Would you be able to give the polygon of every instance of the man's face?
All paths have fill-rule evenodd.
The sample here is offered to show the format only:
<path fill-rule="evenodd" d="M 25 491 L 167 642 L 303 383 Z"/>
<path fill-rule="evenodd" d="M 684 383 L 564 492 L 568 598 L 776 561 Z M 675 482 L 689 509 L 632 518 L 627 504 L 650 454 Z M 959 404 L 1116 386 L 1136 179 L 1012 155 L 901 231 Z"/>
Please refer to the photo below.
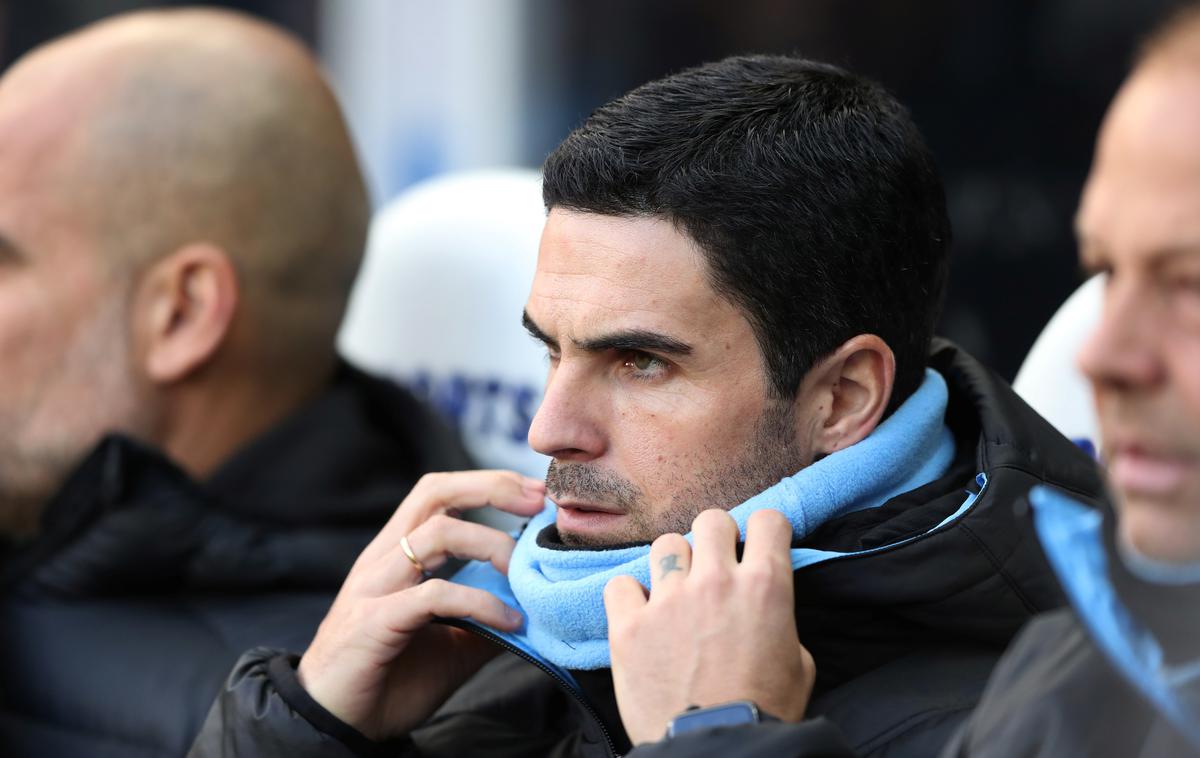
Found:
<path fill-rule="evenodd" d="M 71 202 L 68 172 L 70 146 L 59 124 L 57 106 L 30 96 L 29 88 L 6 81 L 0 83 L 0 409 L 0 533 L 18 533 L 30 530 L 43 503 L 105 431 L 118 427 L 137 427 L 144 412 L 137 401 L 128 345 L 127 288 L 114 282 L 100 262 L 100 253 L 89 232 L 84 210 Z"/>
<path fill-rule="evenodd" d="M 1077 220 L 1083 264 L 1091 269 L 1109 272 L 1102 321 L 1079 355 L 1080 366 L 1092 381 L 1109 475 L 1117 500 L 1122 538 L 1144 555 L 1166 561 L 1200 561 L 1200 138 L 1200 73 L 1152 64 L 1143 67 L 1121 91 L 1105 122 Z"/>
<path fill-rule="evenodd" d="M 810 463 L 812 455 L 787 403 L 770 399 L 763 361 L 747 318 L 710 288 L 702 255 L 689 238 L 666 220 L 616 217 L 554 209 L 548 217 L 526 314 L 529 330 L 547 345 L 551 361 L 544 399 L 528 435 L 533 448 L 553 458 L 547 479 L 549 493 L 558 505 L 557 527 L 564 543 L 578 545 L 607 545 L 650 540 L 666 532 L 687 532 L 695 515 L 708 508 L 728 509 Z"/>

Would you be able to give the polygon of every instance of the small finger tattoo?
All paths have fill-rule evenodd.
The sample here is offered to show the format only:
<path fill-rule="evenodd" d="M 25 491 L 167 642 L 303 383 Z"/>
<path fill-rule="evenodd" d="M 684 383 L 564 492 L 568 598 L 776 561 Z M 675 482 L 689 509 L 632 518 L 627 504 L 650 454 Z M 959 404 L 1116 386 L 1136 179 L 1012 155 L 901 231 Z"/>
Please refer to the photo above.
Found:
<path fill-rule="evenodd" d="M 670 554 L 660 559 L 661 575 L 664 577 L 673 571 L 682 571 L 682 567 L 678 565 L 678 555 L 674 554 Z"/>

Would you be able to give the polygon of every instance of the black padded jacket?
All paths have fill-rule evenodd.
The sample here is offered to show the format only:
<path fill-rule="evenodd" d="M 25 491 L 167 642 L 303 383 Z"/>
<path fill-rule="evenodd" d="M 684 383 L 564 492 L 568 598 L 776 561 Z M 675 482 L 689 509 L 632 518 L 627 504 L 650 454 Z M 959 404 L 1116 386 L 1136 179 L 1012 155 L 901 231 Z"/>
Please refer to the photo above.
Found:
<path fill-rule="evenodd" d="M 455 435 L 406 391 L 343 365 L 324 393 L 237 454 L 204 483 L 195 482 L 158 453 L 119 436 L 105 439 L 76 471 L 45 510 L 41 531 L 32 543 L 0 547 L 0 753 L 7 758 L 177 758 L 185 754 L 232 665 L 246 648 L 262 644 L 304 648 L 353 561 L 423 472 L 471 466 Z"/>
<path fill-rule="evenodd" d="M 1078 755 L 1093 758 L 1200 758 L 1200 746 L 1193 735 L 1191 742 L 1156 700 L 1143 693 L 1130 671 L 1119 668 L 1084 619 L 1096 617 L 1096 609 L 1080 607 L 1074 599 L 1069 607 L 1033 620 L 998 664 L 978 708 L 944 753 L 943 758 L 1047 758 Z M 1112 588 L 1112 604 L 1106 611 L 1125 620 L 1130 630 L 1150 635 L 1161 653 L 1156 670 L 1140 670 L 1141 679 L 1162 677 L 1176 684 L 1181 708 L 1176 716 L 1195 726 L 1200 719 L 1200 584 L 1162 584 L 1148 582 L 1127 569 L 1116 548 L 1114 512 L 1105 508 L 1102 546 L 1107 559 L 1104 575 L 1094 578 Z"/>

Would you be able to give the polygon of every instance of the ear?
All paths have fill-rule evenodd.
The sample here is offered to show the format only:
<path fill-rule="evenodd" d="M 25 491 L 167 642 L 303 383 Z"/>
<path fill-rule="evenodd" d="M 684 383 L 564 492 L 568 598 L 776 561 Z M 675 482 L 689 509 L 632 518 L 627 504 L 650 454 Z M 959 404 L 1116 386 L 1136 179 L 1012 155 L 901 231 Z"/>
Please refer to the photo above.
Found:
<path fill-rule="evenodd" d="M 880 422 L 891 398 L 895 376 L 895 357 L 889 346 L 878 336 L 865 334 L 850 339 L 815 365 L 805 378 L 797 401 L 806 407 L 797 408 L 797 419 L 808 417 L 807 427 L 812 437 L 812 452 L 819 457 L 856 444 L 870 434 Z"/>
<path fill-rule="evenodd" d="M 239 288 L 235 269 L 227 254 L 220 248 L 207 243 L 195 243 L 181 248 L 151 265 L 140 277 L 136 299 L 136 328 L 139 343 L 138 356 L 145 374 L 155 383 L 168 384 L 184 379 L 208 363 L 228 338 L 239 298 Z"/>

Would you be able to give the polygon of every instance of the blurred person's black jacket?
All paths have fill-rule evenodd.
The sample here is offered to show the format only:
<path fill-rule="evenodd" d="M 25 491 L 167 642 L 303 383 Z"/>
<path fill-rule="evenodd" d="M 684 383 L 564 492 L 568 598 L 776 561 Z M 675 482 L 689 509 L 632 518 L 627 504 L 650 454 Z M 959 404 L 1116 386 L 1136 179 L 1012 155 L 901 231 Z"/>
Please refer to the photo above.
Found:
<path fill-rule="evenodd" d="M 1047 758 L 1078 755 L 1093 758 L 1183 758 L 1200 755 L 1200 748 L 1186 739 L 1157 706 L 1114 665 L 1081 618 L 1088 611 L 1073 606 L 1044 616 L 1029 624 L 997 667 L 979 706 L 942 758 Z M 1110 582 L 1131 623 L 1153 635 L 1162 652 L 1161 667 L 1173 667 L 1185 709 L 1184 718 L 1200 721 L 1200 584 L 1170 586 L 1142 580 L 1127 569 L 1115 548 L 1113 512 L 1107 510 L 1104 531 L 1108 570 L 1100 580 Z"/>
<path fill-rule="evenodd" d="M 158 453 L 119 436 L 105 439 L 75 472 L 48 506 L 38 538 L 18 548 L 7 547 L 0 558 L 0 753 L 8 758 L 23 756 L 87 758 L 164 758 L 184 755 L 235 660 L 249 646 L 268 644 L 303 650 L 356 557 L 424 472 L 470 468 L 470 461 L 453 432 L 405 390 L 342 365 L 328 390 L 228 460 L 209 480 L 198 484 Z"/>
<path fill-rule="evenodd" d="M 992 668 L 1019 628 L 1037 613 L 1061 606 L 1064 600 L 1027 519 L 1019 518 L 1013 506 L 1038 482 L 1053 485 L 1095 504 L 1103 491 L 1094 462 L 1040 418 L 997 377 L 951 344 L 940 342 L 929 363 L 945 377 L 951 393 L 946 419 L 956 438 L 958 457 L 945 477 L 870 509 L 854 512 L 826 524 L 797 545 L 849 553 L 887 545 L 891 547 L 803 567 L 794 573 L 798 633 L 816 660 L 818 676 L 806 723 L 770 724 L 683 737 L 638 748 L 630 755 L 659 758 L 699 755 L 770 756 L 793 755 L 936 756 L 978 701 Z M 571 694 L 539 669 L 511 653 L 502 653 L 456 693 L 433 718 L 406 738 L 375 746 L 310 699 L 295 678 L 296 657 L 260 648 L 242 657 L 218 699 L 191 754 L 197 758 L 246 758 L 268 754 L 296 758 L 344 758 L 354 755 L 423 756 L 604 756 L 628 751 L 607 671 L 575 672 L 583 697 Z M 960 508 L 968 491 L 979 491 L 976 501 L 961 517 L 942 524 Z M 986 473 L 986 484 L 980 492 L 978 474 Z"/>

